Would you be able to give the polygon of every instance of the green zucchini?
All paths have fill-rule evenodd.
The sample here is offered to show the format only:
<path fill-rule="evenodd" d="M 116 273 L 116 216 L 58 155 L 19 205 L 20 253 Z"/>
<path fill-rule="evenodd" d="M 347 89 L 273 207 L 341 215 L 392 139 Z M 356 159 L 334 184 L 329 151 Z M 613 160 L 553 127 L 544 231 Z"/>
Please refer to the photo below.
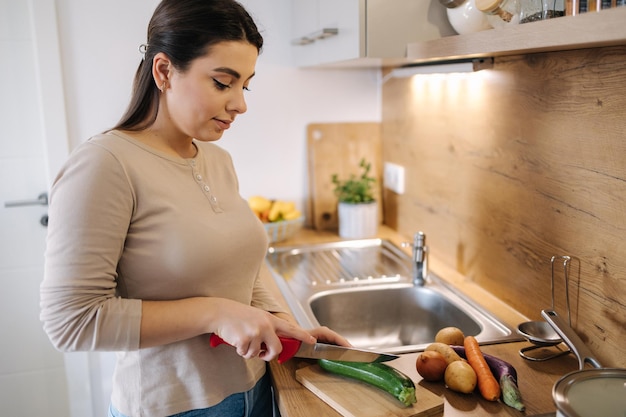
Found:
<path fill-rule="evenodd" d="M 415 386 L 411 378 L 394 368 L 383 363 L 369 363 L 349 362 L 320 359 L 318 362 L 321 368 L 329 372 L 340 375 L 367 383 L 385 391 L 392 395 L 406 406 L 409 406 L 417 401 L 415 393 Z"/>

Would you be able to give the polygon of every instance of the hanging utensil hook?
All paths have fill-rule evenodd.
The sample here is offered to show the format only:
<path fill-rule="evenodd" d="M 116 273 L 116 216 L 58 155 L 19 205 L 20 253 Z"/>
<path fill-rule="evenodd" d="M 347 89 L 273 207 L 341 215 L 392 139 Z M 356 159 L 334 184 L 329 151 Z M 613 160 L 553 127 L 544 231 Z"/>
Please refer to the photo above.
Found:
<path fill-rule="evenodd" d="M 554 267 L 556 259 L 563 259 L 563 268 L 565 288 L 566 303 L 568 319 L 568 323 L 571 327 L 571 313 L 569 297 L 569 264 L 571 260 L 571 256 L 563 255 L 561 256 L 552 256 L 551 261 L 551 309 L 555 311 L 555 280 L 554 276 L 555 274 Z"/>
<path fill-rule="evenodd" d="M 560 336 L 547 321 L 532 321 L 521 323 L 518 327 L 518 332 L 534 345 L 520 349 L 519 354 L 525 359 L 533 361 L 542 361 L 555 358 L 564 355 L 568 354 L 572 351 L 569 347 L 565 350 L 559 349 L 559 345 L 564 341 Z M 571 313 L 569 297 L 569 269 L 572 257 L 565 255 L 560 256 L 551 256 L 551 311 L 555 311 L 555 264 L 558 265 L 557 260 L 563 260 L 563 270 L 568 321 L 571 328 Z M 528 356 L 526 352 L 548 346 L 554 346 L 559 350 L 548 356 L 540 357 Z"/>

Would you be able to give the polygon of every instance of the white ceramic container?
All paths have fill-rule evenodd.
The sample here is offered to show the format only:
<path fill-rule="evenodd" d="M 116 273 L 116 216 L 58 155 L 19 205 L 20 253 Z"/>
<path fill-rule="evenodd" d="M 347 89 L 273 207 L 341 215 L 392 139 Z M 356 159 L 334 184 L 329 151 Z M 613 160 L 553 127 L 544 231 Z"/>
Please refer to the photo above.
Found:
<path fill-rule="evenodd" d="M 359 239 L 375 237 L 378 230 L 378 214 L 376 202 L 355 204 L 339 202 L 338 207 L 339 236 L 346 239 Z"/>
<path fill-rule="evenodd" d="M 487 15 L 476 8 L 475 0 L 466 0 L 458 6 L 455 6 L 456 3 L 449 3 L 446 10 L 448 19 L 451 25 L 457 33 L 461 35 L 477 32 L 493 28 L 492 27 L 489 22 Z"/>

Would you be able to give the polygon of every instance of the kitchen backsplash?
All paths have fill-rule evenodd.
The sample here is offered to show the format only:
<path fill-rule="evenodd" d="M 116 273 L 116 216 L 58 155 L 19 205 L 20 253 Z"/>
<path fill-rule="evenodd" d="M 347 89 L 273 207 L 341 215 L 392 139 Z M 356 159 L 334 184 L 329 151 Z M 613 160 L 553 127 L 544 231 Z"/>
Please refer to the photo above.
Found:
<path fill-rule="evenodd" d="M 456 74 L 413 77 L 409 79 L 391 79 L 383 85 L 383 114 L 382 118 L 383 160 L 403 165 L 406 170 L 406 191 L 402 196 L 384 190 L 385 223 L 406 236 L 425 230 L 432 253 L 534 320 L 541 320 L 540 311 L 551 306 L 551 256 L 571 255 L 570 291 L 573 327 L 605 366 L 626 367 L 626 349 L 622 332 L 626 325 L 626 122 L 626 46 L 496 58 L 493 70 L 464 75 Z M 555 270 L 557 311 L 565 312 L 565 294 L 561 263 Z"/>

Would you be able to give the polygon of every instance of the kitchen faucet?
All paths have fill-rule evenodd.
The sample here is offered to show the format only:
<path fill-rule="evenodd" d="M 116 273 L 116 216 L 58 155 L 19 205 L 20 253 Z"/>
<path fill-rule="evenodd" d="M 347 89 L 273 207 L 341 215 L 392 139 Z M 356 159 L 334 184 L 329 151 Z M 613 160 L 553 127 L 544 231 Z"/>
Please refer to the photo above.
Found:
<path fill-rule="evenodd" d="M 416 286 L 422 286 L 425 284 L 428 273 L 428 248 L 425 243 L 426 237 L 423 232 L 419 231 L 414 236 L 414 241 L 412 245 L 413 251 L 413 284 Z"/>

